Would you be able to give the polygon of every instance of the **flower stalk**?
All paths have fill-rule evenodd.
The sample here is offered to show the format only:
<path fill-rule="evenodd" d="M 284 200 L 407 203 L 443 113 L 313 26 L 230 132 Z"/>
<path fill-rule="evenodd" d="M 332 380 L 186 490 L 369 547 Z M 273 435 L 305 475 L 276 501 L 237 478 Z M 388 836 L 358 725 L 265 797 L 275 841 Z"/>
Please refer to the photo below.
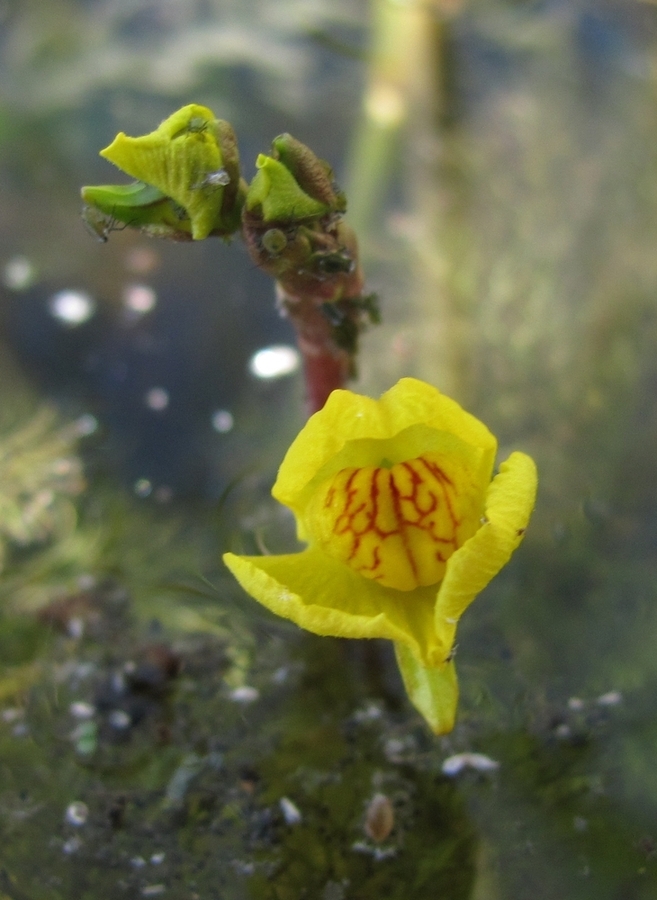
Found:
<path fill-rule="evenodd" d="M 347 200 L 335 184 L 330 166 L 288 133 L 273 140 L 270 155 L 260 154 L 256 162 L 257 172 L 249 186 L 241 176 L 237 142 L 230 124 L 218 118 L 206 107 L 191 103 L 170 116 L 153 133 L 135 138 L 121 134 L 100 154 L 136 180 L 132 184 L 83 187 L 83 218 L 100 240 L 106 240 L 112 231 L 126 227 L 136 228 L 151 236 L 179 240 L 200 240 L 214 236 L 229 239 L 236 233 L 241 236 L 254 263 L 275 280 L 278 306 L 294 327 L 303 361 L 309 414 L 321 409 L 332 391 L 342 387 L 355 375 L 359 335 L 368 324 L 379 321 L 375 295 L 366 295 L 355 233 L 343 220 Z"/>

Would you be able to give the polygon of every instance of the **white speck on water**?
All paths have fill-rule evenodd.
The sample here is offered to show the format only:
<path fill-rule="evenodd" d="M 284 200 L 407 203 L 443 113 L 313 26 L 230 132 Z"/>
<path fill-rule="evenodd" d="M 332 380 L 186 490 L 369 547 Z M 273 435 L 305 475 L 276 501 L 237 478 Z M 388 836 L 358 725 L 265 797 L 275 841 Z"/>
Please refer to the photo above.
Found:
<path fill-rule="evenodd" d="M 85 701 L 77 701 L 70 704 L 69 711 L 74 718 L 83 720 L 92 718 L 95 713 L 95 706 Z"/>
<path fill-rule="evenodd" d="M 148 390 L 144 398 L 145 405 L 150 409 L 157 412 L 163 411 L 168 407 L 170 400 L 169 392 L 164 387 L 154 387 Z"/>
<path fill-rule="evenodd" d="M 8 723 L 12 723 L 16 721 L 24 716 L 24 710 L 20 708 L 13 707 L 3 709 L 1 715 L 2 721 Z"/>
<path fill-rule="evenodd" d="M 374 703 L 370 703 L 368 706 L 355 712 L 353 717 L 356 722 L 360 724 L 375 721 L 381 718 L 382 712 L 381 707 Z"/>
<path fill-rule="evenodd" d="M 245 685 L 234 689 L 230 692 L 229 697 L 234 702 L 242 704 L 249 704 L 257 700 L 260 695 L 259 691 L 253 687 Z"/>
<path fill-rule="evenodd" d="M 302 820 L 302 814 L 296 805 L 287 797 L 282 797 L 279 802 L 279 805 L 285 821 L 289 825 L 298 825 Z"/>
<path fill-rule="evenodd" d="M 156 501 L 163 504 L 169 503 L 173 498 L 174 493 L 172 488 L 167 485 L 160 485 L 155 490 L 153 496 Z"/>
<path fill-rule="evenodd" d="M 568 699 L 567 707 L 572 711 L 581 711 L 585 706 L 585 701 L 578 697 L 572 697 Z"/>
<path fill-rule="evenodd" d="M 159 865 L 163 863 L 166 857 L 165 852 L 161 851 L 151 855 L 150 860 L 151 864 L 155 865 Z"/>
<path fill-rule="evenodd" d="M 142 856 L 138 856 L 131 858 L 130 863 L 133 867 L 133 868 L 138 869 L 142 868 L 146 866 L 146 861 Z"/>
<path fill-rule="evenodd" d="M 71 855 L 75 853 L 80 849 L 82 845 L 82 841 L 77 837 L 72 837 L 64 843 L 62 847 L 62 852 L 66 855 Z"/>
<path fill-rule="evenodd" d="M 144 886 L 141 890 L 141 895 L 146 897 L 157 896 L 164 893 L 166 889 L 164 884 L 155 884 Z"/>
<path fill-rule="evenodd" d="M 234 419 L 232 414 L 226 410 L 217 410 L 212 415 L 211 420 L 213 429 L 219 433 L 226 433 L 231 431 L 234 425 Z"/>
<path fill-rule="evenodd" d="M 560 739 L 563 740 L 569 739 L 571 737 L 572 733 L 570 726 L 566 722 L 558 725 L 555 729 L 555 736 Z"/>
<path fill-rule="evenodd" d="M 28 258 L 21 255 L 17 255 L 8 260 L 4 267 L 2 281 L 5 287 L 11 290 L 18 291 L 26 290 L 33 284 L 36 278 L 36 272 L 35 268 Z"/>
<path fill-rule="evenodd" d="M 384 848 L 372 846 L 368 843 L 359 841 L 354 843 L 351 848 L 353 851 L 371 856 L 376 862 L 379 862 L 393 857 L 397 854 L 397 849 L 393 847 Z"/>
<path fill-rule="evenodd" d="M 155 306 L 157 302 L 157 295 L 154 289 L 148 286 L 139 284 L 132 284 L 125 287 L 123 294 L 123 305 L 129 312 L 138 316 L 144 315 L 152 310 Z"/>
<path fill-rule="evenodd" d="M 71 638 L 79 639 L 83 636 L 85 629 L 85 623 L 83 618 L 79 617 L 71 617 L 68 621 L 66 627 L 67 632 Z"/>
<path fill-rule="evenodd" d="M 252 357 L 249 363 L 249 371 L 256 377 L 262 379 L 274 379 L 290 375 L 298 370 L 300 363 L 300 355 L 296 348 L 286 345 L 276 345 L 258 350 Z"/>
<path fill-rule="evenodd" d="M 89 812 L 88 806 L 83 801 L 75 801 L 67 807 L 65 815 L 65 821 L 69 824 L 73 825 L 77 827 L 85 824 L 88 818 Z"/>
<path fill-rule="evenodd" d="M 623 697 L 621 691 L 610 691 L 598 697 L 596 703 L 601 706 L 615 706 L 622 703 Z"/>
<path fill-rule="evenodd" d="M 453 755 L 444 760 L 441 767 L 443 774 L 451 777 L 459 774 L 466 769 L 469 768 L 479 772 L 490 772 L 498 770 L 501 763 L 483 754 L 470 752 L 465 752 Z"/>
<path fill-rule="evenodd" d="M 132 721 L 130 715 L 122 709 L 115 709 L 110 712 L 108 716 L 108 722 L 110 726 L 117 730 L 125 730 L 130 727 Z"/>
<path fill-rule="evenodd" d="M 282 666 L 275 670 L 271 677 L 272 682 L 278 685 L 284 684 L 287 680 L 289 676 L 289 668 L 286 666 Z"/>
<path fill-rule="evenodd" d="M 75 431 L 77 436 L 82 437 L 88 436 L 94 433 L 98 428 L 99 423 L 97 418 L 91 414 L 84 414 L 75 421 Z"/>
<path fill-rule="evenodd" d="M 153 489 L 151 481 L 145 478 L 140 478 L 134 483 L 133 488 L 134 492 L 138 497 L 145 498 L 149 496 Z"/>
<path fill-rule="evenodd" d="M 66 326 L 75 327 L 89 320 L 94 314 L 96 307 L 93 298 L 85 291 L 67 289 L 55 293 L 50 299 L 48 304 L 51 314 Z"/>

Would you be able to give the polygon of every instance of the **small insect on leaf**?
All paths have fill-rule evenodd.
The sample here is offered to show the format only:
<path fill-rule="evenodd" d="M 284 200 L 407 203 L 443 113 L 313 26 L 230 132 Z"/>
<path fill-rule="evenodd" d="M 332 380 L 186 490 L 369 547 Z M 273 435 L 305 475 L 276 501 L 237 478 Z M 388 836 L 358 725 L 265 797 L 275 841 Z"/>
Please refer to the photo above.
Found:
<path fill-rule="evenodd" d="M 92 206 L 84 206 L 82 212 L 82 218 L 88 230 L 97 237 L 100 242 L 105 243 L 108 241 L 110 233 L 117 230 L 122 230 L 127 227 L 127 223 L 119 224 L 117 220 L 113 215 L 109 215 Z"/>
<path fill-rule="evenodd" d="M 207 188 L 216 188 L 225 186 L 229 184 L 231 180 L 229 173 L 224 169 L 222 168 L 214 171 L 206 173 L 201 180 L 192 185 L 192 190 Z"/>
<path fill-rule="evenodd" d="M 202 133 L 206 131 L 208 127 L 208 121 L 199 116 L 195 116 L 190 119 L 186 129 L 187 133 Z"/>
<path fill-rule="evenodd" d="M 377 843 L 383 842 L 390 834 L 394 827 L 394 812 L 392 804 L 389 798 L 385 795 L 381 793 L 377 793 L 370 801 L 367 808 L 364 826 L 364 831 L 369 838 Z"/>

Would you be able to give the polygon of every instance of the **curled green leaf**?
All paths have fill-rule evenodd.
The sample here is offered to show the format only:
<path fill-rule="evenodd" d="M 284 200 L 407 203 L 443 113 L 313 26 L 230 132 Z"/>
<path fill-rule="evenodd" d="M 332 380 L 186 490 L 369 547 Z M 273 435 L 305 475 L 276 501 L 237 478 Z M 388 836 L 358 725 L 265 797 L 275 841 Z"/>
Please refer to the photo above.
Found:
<path fill-rule="evenodd" d="M 238 150 L 234 133 L 229 123 L 217 119 L 209 108 L 195 104 L 191 104 L 182 108 L 162 122 L 155 131 L 141 137 L 130 137 L 121 132 L 101 155 L 142 184 L 162 192 L 159 200 L 168 199 L 170 207 L 157 210 L 164 220 L 145 224 L 175 227 L 168 220 L 170 212 L 180 222 L 189 221 L 192 239 L 199 240 L 213 234 L 226 236 L 232 234 L 239 226 L 244 187 L 240 179 Z M 141 209 L 150 204 L 135 203 Z"/>

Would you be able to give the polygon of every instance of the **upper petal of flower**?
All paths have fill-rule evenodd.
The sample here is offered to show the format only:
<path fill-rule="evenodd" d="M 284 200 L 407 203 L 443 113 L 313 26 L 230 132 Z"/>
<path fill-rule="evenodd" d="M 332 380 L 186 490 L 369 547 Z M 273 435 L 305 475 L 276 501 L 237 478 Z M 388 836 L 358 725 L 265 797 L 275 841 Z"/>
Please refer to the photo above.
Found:
<path fill-rule="evenodd" d="M 317 484 L 344 468 L 377 465 L 385 458 L 392 464 L 417 457 L 427 451 L 470 456 L 469 467 L 473 466 L 472 455 L 477 455 L 476 470 L 484 492 L 489 482 L 497 446 L 496 439 L 482 423 L 432 386 L 412 378 L 403 378 L 377 401 L 346 390 L 333 391 L 323 409 L 311 417 L 291 446 L 282 463 L 272 492 L 274 497 L 292 509 L 300 520 Z M 306 536 L 302 523 L 299 536 Z"/>

